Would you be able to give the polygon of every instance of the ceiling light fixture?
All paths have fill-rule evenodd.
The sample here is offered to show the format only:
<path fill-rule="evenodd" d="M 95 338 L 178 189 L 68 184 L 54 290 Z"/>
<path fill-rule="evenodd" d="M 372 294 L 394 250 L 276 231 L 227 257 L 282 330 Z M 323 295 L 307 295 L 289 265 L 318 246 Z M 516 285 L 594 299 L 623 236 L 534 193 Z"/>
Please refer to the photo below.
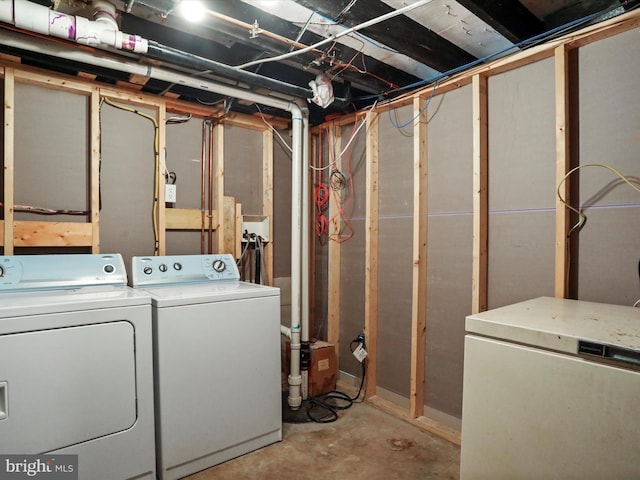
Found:
<path fill-rule="evenodd" d="M 191 22 L 200 22 L 204 18 L 206 10 L 202 2 L 198 0 L 183 0 L 179 3 L 177 8 L 182 17 Z"/>

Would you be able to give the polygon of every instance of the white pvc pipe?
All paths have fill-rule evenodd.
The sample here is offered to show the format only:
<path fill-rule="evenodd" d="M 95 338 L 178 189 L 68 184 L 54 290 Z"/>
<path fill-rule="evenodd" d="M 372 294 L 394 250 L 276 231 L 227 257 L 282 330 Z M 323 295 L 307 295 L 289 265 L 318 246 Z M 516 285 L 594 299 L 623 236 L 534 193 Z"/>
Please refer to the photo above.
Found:
<path fill-rule="evenodd" d="M 308 342 L 310 338 L 309 325 L 309 261 L 310 223 L 309 219 L 310 215 L 310 211 L 309 158 L 309 122 L 307 116 L 303 120 L 302 159 L 302 173 L 301 177 L 302 187 L 302 212 L 301 255 L 302 274 L 301 283 L 301 341 Z M 302 397 L 305 401 L 308 397 L 308 369 L 302 372 Z"/>
<path fill-rule="evenodd" d="M 292 111 L 292 178 L 291 189 L 292 201 L 291 224 L 291 370 L 288 378 L 289 390 L 288 404 L 294 410 L 298 409 L 302 403 L 301 390 L 302 379 L 300 374 L 301 304 L 301 244 L 302 210 L 301 185 L 303 156 L 302 152 L 303 120 L 302 111 L 296 104 L 296 111 Z"/>
<path fill-rule="evenodd" d="M 308 262 L 302 265 L 302 234 L 308 226 L 302 224 L 302 205 L 303 201 L 301 189 L 303 182 L 303 167 L 308 172 L 308 146 L 305 146 L 308 135 L 308 113 L 294 102 L 258 94 L 226 85 L 158 67 L 125 61 L 115 57 L 97 53 L 68 48 L 39 38 L 29 37 L 13 32 L 0 29 L 0 44 L 78 62 L 107 68 L 160 80 L 250 101 L 291 112 L 292 116 L 292 205 L 291 250 L 292 309 L 291 322 L 291 372 L 289 376 L 289 404 L 292 409 L 298 409 L 301 404 L 300 346 L 301 332 L 301 278 L 304 266 L 304 274 L 308 278 Z M 0 11 L 7 5 L 0 4 Z"/>
<path fill-rule="evenodd" d="M 95 8 L 94 21 L 78 16 L 74 16 L 55 11 L 45 6 L 30 2 L 26 0 L 0 0 L 0 21 L 12 24 L 22 29 L 69 40 L 82 44 L 96 46 L 108 46 L 137 53 L 146 53 L 149 42 L 141 37 L 120 32 L 115 19 L 116 13 L 115 8 L 111 3 L 101 0 L 95 1 Z"/>
<path fill-rule="evenodd" d="M 347 29 L 341 32 L 336 35 L 332 35 L 327 38 L 307 47 L 280 55 L 273 57 L 252 61 L 234 67 L 240 69 L 244 69 L 254 65 L 281 60 L 288 58 L 317 49 L 317 47 L 333 42 L 342 37 L 384 21 L 407 12 L 424 5 L 432 2 L 434 0 L 420 0 L 416 2 L 367 21 L 363 23 Z"/>

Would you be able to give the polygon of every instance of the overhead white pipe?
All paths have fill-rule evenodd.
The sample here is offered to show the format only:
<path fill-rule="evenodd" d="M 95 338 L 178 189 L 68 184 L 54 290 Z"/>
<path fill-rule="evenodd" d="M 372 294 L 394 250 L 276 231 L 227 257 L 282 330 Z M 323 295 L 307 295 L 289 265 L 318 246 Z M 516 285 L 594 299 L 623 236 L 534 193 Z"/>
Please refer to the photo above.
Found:
<path fill-rule="evenodd" d="M 82 44 L 96 46 L 109 46 L 119 49 L 144 54 L 147 50 L 148 42 L 139 36 L 127 34 L 119 31 L 116 21 L 116 13 L 115 6 L 109 2 L 100 0 L 94 2 L 94 21 L 83 17 L 70 15 L 52 10 L 48 7 L 24 0 L 0 0 L 0 21 L 12 24 L 23 29 L 72 41 Z"/>
<path fill-rule="evenodd" d="M 420 0 L 416 2 L 367 21 L 363 23 L 347 29 L 335 35 L 332 35 L 314 44 L 301 49 L 289 52 L 281 55 L 249 62 L 236 66 L 237 69 L 244 69 L 256 65 L 264 63 L 282 60 L 311 51 L 316 49 L 320 46 L 333 42 L 342 37 L 363 29 L 369 27 L 405 13 L 432 2 L 434 0 Z"/>
<path fill-rule="evenodd" d="M 291 342 L 291 369 L 288 381 L 290 387 L 288 402 L 291 409 L 298 409 L 301 404 L 300 346 L 301 334 L 301 275 L 308 276 L 308 263 L 302 265 L 302 234 L 308 226 L 302 224 L 302 186 L 305 181 L 308 163 L 308 147 L 305 147 L 309 133 L 308 112 L 305 101 L 295 102 L 258 94 L 241 89 L 158 67 L 130 62 L 100 53 L 67 48 L 62 45 L 50 42 L 40 38 L 30 37 L 9 31 L 0 29 L 0 44 L 15 48 L 57 57 L 73 61 L 107 68 L 160 80 L 170 83 L 183 85 L 201 90 L 246 100 L 290 112 L 292 117 L 292 198 L 291 245 L 292 310 L 290 334 Z"/>

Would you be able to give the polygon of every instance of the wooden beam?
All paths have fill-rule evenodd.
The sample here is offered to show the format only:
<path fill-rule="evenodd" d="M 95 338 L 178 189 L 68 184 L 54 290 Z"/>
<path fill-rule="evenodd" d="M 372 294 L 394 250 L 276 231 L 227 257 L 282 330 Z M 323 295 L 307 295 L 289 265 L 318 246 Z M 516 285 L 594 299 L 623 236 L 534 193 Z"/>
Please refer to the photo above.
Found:
<path fill-rule="evenodd" d="M 457 430 L 442 424 L 434 420 L 423 416 L 416 418 L 412 418 L 409 411 L 393 402 L 378 396 L 368 398 L 368 403 L 385 412 L 395 417 L 406 421 L 423 430 L 438 436 L 456 445 L 461 445 L 461 433 Z"/>
<path fill-rule="evenodd" d="M 422 416 L 424 412 L 426 317 L 427 263 L 427 179 L 428 172 L 427 153 L 427 124 L 428 120 L 426 99 L 419 97 L 414 98 L 413 115 L 416 119 L 414 123 L 413 142 L 414 167 L 413 172 L 414 181 L 413 236 L 413 267 L 412 290 L 412 316 L 410 402 L 410 418 L 417 418 Z"/>
<path fill-rule="evenodd" d="M 9 230 L 13 232 L 13 236 L 10 240 L 11 245 L 17 247 L 58 247 L 81 246 L 92 246 L 93 242 L 92 237 L 92 226 L 90 223 L 74 222 L 49 222 L 27 221 L 12 221 L 12 229 L 6 227 L 5 231 Z M 4 221 L 0 221 L 3 228 L 8 224 Z M 2 245 L 6 246 L 6 236 Z M 6 251 L 5 247 L 5 255 L 9 255 Z"/>
<path fill-rule="evenodd" d="M 92 230 L 91 236 L 92 240 L 91 249 L 93 253 L 100 253 L 100 160 L 101 162 L 100 153 L 101 136 L 100 127 L 100 96 L 98 87 L 93 87 L 90 98 L 90 127 L 89 125 L 90 134 L 90 219 Z"/>
<path fill-rule="evenodd" d="M 378 180 L 379 162 L 379 114 L 373 111 L 367 119 L 366 156 L 366 176 L 365 253 L 365 336 L 368 354 L 367 363 L 365 399 L 376 395 L 377 375 L 377 348 L 378 318 L 378 251 L 379 229 L 379 204 L 378 200 L 379 192 Z"/>
<path fill-rule="evenodd" d="M 159 155 L 158 164 L 156 175 L 156 179 L 158 190 L 157 194 L 158 204 L 156 215 L 158 234 L 157 243 L 158 241 L 158 255 L 166 255 L 166 222 L 165 212 L 166 208 L 165 199 L 165 189 L 166 179 L 164 173 L 166 170 L 166 109 L 164 103 L 160 103 L 157 108 L 157 118 L 158 138 L 156 147 Z"/>
<path fill-rule="evenodd" d="M 273 218 L 274 213 L 273 202 L 273 171 L 274 167 L 273 146 L 273 132 L 269 129 L 263 131 L 263 168 L 262 183 L 263 197 L 262 214 L 268 217 L 269 233 L 269 242 L 264 248 L 264 254 L 266 282 L 269 285 L 273 285 Z"/>
<path fill-rule="evenodd" d="M 236 240 L 236 214 L 235 197 L 224 197 L 223 204 L 223 214 L 224 218 L 223 225 L 223 238 L 222 249 L 218 248 L 219 253 L 228 253 L 234 255 L 236 251 L 235 238 Z"/>
<path fill-rule="evenodd" d="M 13 230 L 14 220 L 14 144 L 15 123 L 14 121 L 15 107 L 15 74 L 14 69 L 4 68 L 4 172 L 3 217 L 5 221 L 3 227 L 3 255 L 14 255 L 14 234 Z"/>
<path fill-rule="evenodd" d="M 340 207 L 339 198 L 331 189 L 329 184 L 329 221 L 328 233 L 330 239 L 328 245 L 328 341 L 336 346 L 337 355 L 339 351 L 340 331 L 340 306 L 341 298 L 340 294 L 341 266 L 341 250 L 340 235 L 342 224 L 342 218 L 339 212 Z M 333 140 L 333 144 L 327 134 L 328 149 L 332 149 L 333 155 L 338 155 L 341 149 L 341 128 L 332 124 Z M 333 158 L 337 169 L 341 169 L 341 158 Z M 331 238 L 337 239 L 333 242 Z"/>
<path fill-rule="evenodd" d="M 555 53 L 555 91 L 556 113 L 556 186 L 561 183 L 570 168 L 570 78 L 569 56 L 571 52 L 564 45 L 556 48 Z M 570 217 L 569 211 L 556 195 L 555 256 L 555 288 L 554 293 L 556 298 L 567 298 L 569 291 L 569 257 L 569 241 L 568 236 Z M 570 201 L 570 181 L 564 181 L 559 192 L 566 201 Z"/>
<path fill-rule="evenodd" d="M 47 73 L 37 73 L 33 71 L 20 68 L 20 70 L 15 70 L 15 81 L 22 83 L 27 84 L 54 89 L 68 91 L 90 95 L 94 86 L 86 82 L 76 80 L 71 77 L 54 76 Z"/>
<path fill-rule="evenodd" d="M 236 202 L 235 207 L 235 251 L 234 258 L 240 259 L 242 255 L 242 218 L 242 205 Z"/>
<path fill-rule="evenodd" d="M 201 230 L 202 225 L 201 210 L 199 209 L 189 209 L 167 208 L 165 211 L 165 224 L 167 230 Z M 217 211 L 214 210 L 212 215 L 213 217 L 213 224 L 217 225 Z M 209 227 L 206 216 L 205 218 L 205 230 Z"/>
<path fill-rule="evenodd" d="M 214 202 L 213 206 L 218 212 L 223 211 L 224 205 L 224 125 L 218 122 L 213 128 L 212 134 L 213 138 L 213 164 L 214 172 L 213 179 L 214 185 L 209 185 L 209 189 L 214 189 Z M 218 215 L 215 238 L 216 240 L 216 247 L 221 254 L 224 244 L 225 215 Z"/>
<path fill-rule="evenodd" d="M 474 75 L 472 83 L 473 109 L 473 254 L 472 313 L 478 313 L 487 310 L 488 251 L 488 136 L 488 106 L 487 77 L 480 75 Z"/>

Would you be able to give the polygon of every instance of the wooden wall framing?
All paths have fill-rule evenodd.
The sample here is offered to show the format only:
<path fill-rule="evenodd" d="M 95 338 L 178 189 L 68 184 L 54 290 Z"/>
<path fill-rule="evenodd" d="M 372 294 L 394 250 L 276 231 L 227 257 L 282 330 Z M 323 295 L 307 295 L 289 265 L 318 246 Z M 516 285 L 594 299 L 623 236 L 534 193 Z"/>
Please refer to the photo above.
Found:
<path fill-rule="evenodd" d="M 426 194 L 427 162 L 425 149 L 427 133 L 426 120 L 421 110 L 425 98 L 432 94 L 433 87 L 440 94 L 471 84 L 473 104 L 473 263 L 471 308 L 473 312 L 481 312 L 487 309 L 488 255 L 488 113 L 488 77 L 516 69 L 553 56 L 555 63 L 556 142 L 556 183 L 563 178 L 572 166 L 570 144 L 571 92 L 577 81 L 576 72 L 571 66 L 573 56 L 579 47 L 640 27 L 640 11 L 632 11 L 549 42 L 457 75 L 437 85 L 407 94 L 372 111 L 367 125 L 366 156 L 367 179 L 366 218 L 365 326 L 369 352 L 365 399 L 386 411 L 460 445 L 460 432 L 433 419 L 424 417 L 421 385 L 424 380 L 424 355 L 425 327 L 429 320 L 426 316 L 426 278 Z M 376 366 L 377 357 L 378 219 L 378 115 L 390 108 L 397 108 L 414 102 L 414 249 L 411 378 L 409 407 L 399 405 L 377 395 L 377 381 Z M 567 262 L 567 236 L 569 225 L 569 215 L 563 204 L 557 200 L 555 230 L 555 297 L 567 297 L 569 293 Z M 340 269 L 329 268 L 329 285 L 339 285 Z M 329 296 L 329 311 L 339 311 L 339 294 Z M 332 127 L 353 122 L 353 115 L 330 122 Z M 564 198 L 570 199 L 569 182 L 565 182 L 561 192 Z"/>
<path fill-rule="evenodd" d="M 224 197 L 224 124 L 263 132 L 263 214 L 273 219 L 273 136 L 271 128 L 286 128 L 288 121 L 270 117 L 271 126 L 261 119 L 253 116 L 231 113 L 223 118 L 220 108 L 203 106 L 165 97 L 158 97 L 129 89 L 96 84 L 91 77 L 71 77 L 13 63 L 11 59 L 0 61 L 0 74 L 4 81 L 4 203 L 3 208 L 4 220 L 0 220 L 0 243 L 4 255 L 13 255 L 15 247 L 85 247 L 95 254 L 100 252 L 99 172 L 100 156 L 100 107 L 102 99 L 106 97 L 120 103 L 151 109 L 158 124 L 159 165 L 156 174 L 158 185 L 156 218 L 158 229 L 158 254 L 166 254 L 166 231 L 171 229 L 192 230 L 201 228 L 200 210 L 165 208 L 164 193 L 165 176 L 160 173 L 165 171 L 167 112 L 190 114 L 197 118 L 219 118 L 214 128 L 216 209 L 210 222 L 215 225 L 218 250 L 240 255 L 241 208 L 232 197 Z M 22 83 L 84 96 L 88 98 L 89 174 L 89 214 L 86 222 L 28 221 L 14 221 L 14 137 L 15 83 Z M 273 247 L 269 243 L 264 250 L 268 284 L 273 282 Z"/>

